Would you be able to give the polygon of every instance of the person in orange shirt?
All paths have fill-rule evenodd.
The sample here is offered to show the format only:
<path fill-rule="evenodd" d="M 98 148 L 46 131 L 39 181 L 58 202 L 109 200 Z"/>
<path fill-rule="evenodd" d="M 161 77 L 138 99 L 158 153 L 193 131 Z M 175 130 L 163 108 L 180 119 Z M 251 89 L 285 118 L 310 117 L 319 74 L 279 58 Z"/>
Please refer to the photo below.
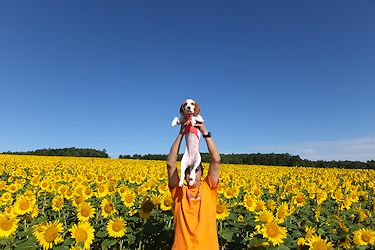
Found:
<path fill-rule="evenodd" d="M 167 160 L 167 164 L 169 187 L 174 203 L 174 240 L 172 249 L 185 250 L 204 250 L 219 249 L 216 221 L 216 210 L 217 190 L 219 178 L 220 155 L 211 136 L 203 122 L 195 125 L 201 132 L 206 142 L 210 157 L 210 164 L 206 178 L 202 181 L 203 170 L 202 163 L 196 170 L 196 180 L 192 186 L 184 185 L 181 187 L 178 185 L 179 181 L 178 171 L 176 165 L 181 142 L 183 138 L 185 127 L 189 122 L 187 119 L 182 123 L 180 131 L 171 148 Z M 188 167 L 185 175 L 185 179 L 189 184 L 190 176 L 190 170 Z"/>

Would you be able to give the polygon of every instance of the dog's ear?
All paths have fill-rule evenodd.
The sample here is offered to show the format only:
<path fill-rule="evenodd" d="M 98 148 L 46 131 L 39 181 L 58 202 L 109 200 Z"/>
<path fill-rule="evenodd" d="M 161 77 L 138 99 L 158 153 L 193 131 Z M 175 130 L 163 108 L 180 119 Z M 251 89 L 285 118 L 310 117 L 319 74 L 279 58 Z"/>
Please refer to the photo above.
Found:
<path fill-rule="evenodd" d="M 194 116 L 198 116 L 200 112 L 200 109 L 197 103 L 195 101 L 194 115 Z"/>
<path fill-rule="evenodd" d="M 184 113 L 184 105 L 186 101 L 184 101 L 181 105 L 180 110 L 179 111 L 182 116 Z"/>

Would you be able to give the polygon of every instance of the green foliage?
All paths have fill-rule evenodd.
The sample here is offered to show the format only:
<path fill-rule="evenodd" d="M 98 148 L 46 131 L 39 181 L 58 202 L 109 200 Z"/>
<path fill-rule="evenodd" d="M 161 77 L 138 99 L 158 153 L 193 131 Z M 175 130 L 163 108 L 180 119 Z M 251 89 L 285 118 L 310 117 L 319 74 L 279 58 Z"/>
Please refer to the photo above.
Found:
<path fill-rule="evenodd" d="M 287 153 L 281 154 L 277 154 L 273 153 L 267 154 L 255 153 L 257 154 L 221 154 L 221 163 L 226 164 L 260 165 L 273 166 L 295 166 L 308 167 L 331 168 L 359 169 L 375 169 L 375 160 L 370 160 L 366 162 L 354 161 L 313 161 L 302 159 L 297 155 L 291 155 Z M 166 160 L 168 155 L 158 154 L 149 154 L 143 155 L 135 154 L 133 155 L 119 155 L 119 159 L 132 159 L 155 160 Z M 207 163 L 210 162 L 210 155 L 207 153 L 201 153 L 202 161 Z M 182 160 L 182 154 L 178 155 L 178 160 Z"/>
<path fill-rule="evenodd" d="M 104 158 L 108 158 L 108 153 L 107 155 L 105 148 L 101 151 L 94 149 L 69 147 L 71 148 L 51 149 L 52 148 L 44 149 L 40 149 L 32 151 L 22 152 L 4 152 L 1 154 L 29 155 L 46 156 L 62 156 L 83 157 L 93 157 Z"/>

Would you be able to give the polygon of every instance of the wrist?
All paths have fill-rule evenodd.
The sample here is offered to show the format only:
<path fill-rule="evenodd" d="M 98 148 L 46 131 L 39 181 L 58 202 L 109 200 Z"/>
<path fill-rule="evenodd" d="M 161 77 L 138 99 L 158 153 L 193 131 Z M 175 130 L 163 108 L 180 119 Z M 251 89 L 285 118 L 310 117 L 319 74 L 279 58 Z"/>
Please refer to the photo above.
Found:
<path fill-rule="evenodd" d="M 202 133 L 204 138 L 211 138 L 211 133 L 207 131 L 206 133 Z"/>

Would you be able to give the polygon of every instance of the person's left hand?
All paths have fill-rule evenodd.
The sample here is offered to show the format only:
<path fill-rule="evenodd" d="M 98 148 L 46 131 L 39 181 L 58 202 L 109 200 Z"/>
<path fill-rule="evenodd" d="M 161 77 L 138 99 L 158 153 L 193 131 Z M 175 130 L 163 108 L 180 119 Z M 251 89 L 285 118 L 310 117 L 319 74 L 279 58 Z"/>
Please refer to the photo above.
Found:
<path fill-rule="evenodd" d="M 208 132 L 208 131 L 205 126 L 204 121 L 203 123 L 199 122 L 197 122 L 195 126 L 197 128 L 201 131 L 202 134 L 206 135 Z"/>

